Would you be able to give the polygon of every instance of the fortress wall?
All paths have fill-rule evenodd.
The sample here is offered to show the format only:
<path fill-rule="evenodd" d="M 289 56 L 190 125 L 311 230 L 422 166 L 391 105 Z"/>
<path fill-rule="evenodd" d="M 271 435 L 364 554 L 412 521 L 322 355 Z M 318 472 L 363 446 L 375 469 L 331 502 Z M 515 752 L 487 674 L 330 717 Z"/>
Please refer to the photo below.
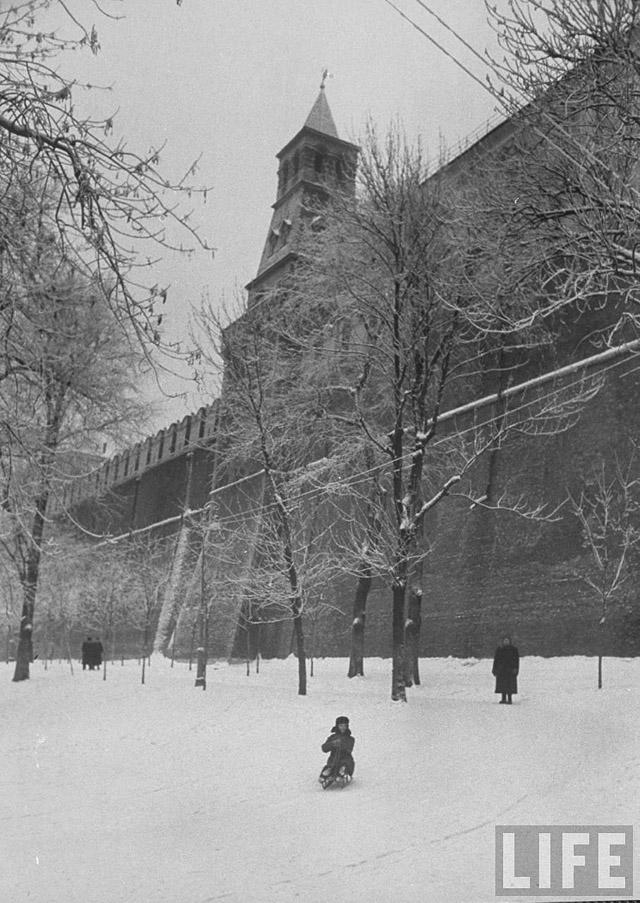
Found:
<path fill-rule="evenodd" d="M 636 585 L 630 585 L 630 601 L 636 613 L 613 612 L 605 629 L 598 626 L 600 607 L 577 573 L 586 556 L 577 522 L 567 508 L 560 511 L 561 518 L 553 523 L 532 523 L 512 513 L 489 511 L 479 506 L 471 509 L 468 500 L 443 499 L 426 522 L 426 534 L 433 550 L 426 561 L 423 585 L 422 655 L 488 656 L 505 632 L 513 635 L 523 653 L 540 655 L 595 654 L 602 648 L 607 654 L 640 655 L 640 598 Z M 630 448 L 626 438 L 640 436 L 640 373 L 636 371 L 637 362 L 630 361 L 610 373 L 602 390 L 584 409 L 577 424 L 566 433 L 509 444 L 495 456 L 493 472 L 495 496 L 505 491 L 533 499 L 548 499 L 551 507 L 558 506 L 603 459 L 611 466 L 617 453 L 623 461 Z M 367 610 L 366 646 L 368 655 L 391 655 L 391 592 L 378 581 L 372 587 Z M 317 655 L 347 655 L 349 651 L 351 611 L 355 580 L 341 587 L 335 599 L 346 613 L 328 620 L 316 644 Z M 488 482 L 488 462 L 486 458 L 476 470 L 475 481 L 481 492 Z"/>
<path fill-rule="evenodd" d="M 471 508 L 468 500 L 446 498 L 431 512 L 425 528 L 431 550 L 424 571 L 422 655 L 489 656 L 503 632 L 512 633 L 524 654 L 596 654 L 601 647 L 607 654 L 640 654 L 640 615 L 613 615 L 605 629 L 598 628 L 599 608 L 576 573 L 585 556 L 576 520 L 564 508 L 561 519 L 551 524 L 532 523 L 510 513 Z M 611 370 L 601 391 L 590 401 L 571 430 L 555 435 L 511 441 L 494 455 L 490 471 L 488 455 L 481 460 L 474 474 L 474 488 L 482 496 L 490 481 L 493 499 L 505 493 L 559 505 L 603 458 L 609 464 L 628 453 L 628 437 L 640 437 L 640 374 L 633 359 Z M 167 457 L 138 476 L 113 485 L 107 500 L 86 499 L 77 506 L 84 522 L 101 532 L 122 533 L 182 513 L 191 466 L 191 508 L 199 508 L 208 501 L 214 465 L 214 446 Z M 342 613 L 324 613 L 315 625 L 306 623 L 309 651 L 316 655 L 348 655 L 355 579 L 345 578 L 330 589 L 330 600 Z M 246 525 L 244 555 L 237 560 L 238 575 L 250 562 L 263 491 L 261 478 L 256 477 L 214 494 L 216 516 Z M 218 589 L 210 633 L 211 653 L 223 657 L 244 654 L 246 636 L 238 624 L 243 601 L 236 591 Z M 390 624 L 391 590 L 379 581 L 373 584 L 368 606 L 366 642 L 367 654 L 389 656 L 391 648 Z M 291 642 L 291 623 L 286 621 L 263 626 L 260 634 L 263 655 L 288 655 Z M 195 586 L 183 586 L 187 604 L 178 626 L 178 654 L 188 655 Z M 199 556 L 198 537 L 191 535 L 188 574 L 190 580 Z M 455 427 L 462 428 L 469 422 L 461 417 Z M 631 601 L 639 609 L 634 586 Z M 217 574 L 219 588 L 225 575 Z"/>
<path fill-rule="evenodd" d="M 177 474 L 187 470 L 183 458 L 192 451 L 198 460 L 198 474 L 201 483 L 203 476 L 200 461 L 203 452 L 213 444 L 217 426 L 218 406 L 215 402 L 185 417 L 128 449 L 123 450 L 89 471 L 67 480 L 58 494 L 51 498 L 48 510 L 49 515 L 55 517 L 61 515 L 65 509 L 91 509 L 90 500 L 112 499 L 119 512 L 117 520 L 126 519 L 124 512 L 128 506 L 119 501 L 132 494 L 134 481 L 139 481 L 143 491 L 143 509 L 151 511 L 154 505 L 147 499 L 154 494 L 154 489 L 148 490 L 146 484 L 159 485 L 164 482 L 164 474 Z M 168 491 L 174 500 L 181 492 L 178 485 Z M 167 467 L 168 461 L 181 461 L 177 468 Z M 150 477 L 159 467 L 163 472 Z M 129 523 L 125 529 L 131 529 Z"/>

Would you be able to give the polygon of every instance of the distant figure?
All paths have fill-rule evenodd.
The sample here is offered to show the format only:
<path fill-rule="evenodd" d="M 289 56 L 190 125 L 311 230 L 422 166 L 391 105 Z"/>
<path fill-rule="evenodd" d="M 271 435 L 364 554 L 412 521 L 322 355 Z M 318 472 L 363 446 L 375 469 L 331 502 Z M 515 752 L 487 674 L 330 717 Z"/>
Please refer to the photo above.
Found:
<path fill-rule="evenodd" d="M 352 753 L 356 739 L 351 734 L 349 727 L 349 719 L 345 716 L 339 716 L 336 721 L 330 735 L 321 747 L 323 752 L 330 753 L 329 758 L 319 777 L 320 784 L 325 789 L 335 782 L 342 786 L 350 782 L 354 771 L 355 765 Z"/>
<path fill-rule="evenodd" d="M 91 662 L 91 650 L 93 643 L 92 638 L 89 636 L 82 644 L 81 650 L 82 660 L 82 667 L 84 671 L 88 666 L 89 670 L 94 670 Z"/>
<path fill-rule="evenodd" d="M 512 704 L 512 695 L 517 693 L 517 677 L 519 670 L 519 653 L 517 648 L 512 645 L 510 637 L 505 635 L 495 653 L 492 672 L 496 679 L 495 692 L 501 694 L 500 704 Z"/>
<path fill-rule="evenodd" d="M 103 646 L 99 639 L 93 639 L 90 635 L 82 645 L 82 666 L 84 671 L 88 667 L 90 671 L 98 668 L 102 665 L 103 653 Z"/>

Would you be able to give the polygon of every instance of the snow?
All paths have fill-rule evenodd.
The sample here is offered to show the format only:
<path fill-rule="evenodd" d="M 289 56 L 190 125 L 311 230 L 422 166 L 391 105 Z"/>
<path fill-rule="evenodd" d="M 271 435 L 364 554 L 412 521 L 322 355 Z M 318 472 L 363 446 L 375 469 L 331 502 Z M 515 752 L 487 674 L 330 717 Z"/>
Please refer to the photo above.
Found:
<path fill-rule="evenodd" d="M 496 824 L 634 824 L 640 800 L 640 660 L 604 660 L 604 690 L 597 691 L 595 659 L 523 659 L 519 694 L 513 707 L 498 705 L 487 660 L 422 659 L 422 687 L 410 690 L 408 705 L 389 701 L 389 661 L 367 660 L 365 678 L 346 679 L 346 660 L 316 660 L 308 697 L 297 697 L 295 660 L 262 662 L 261 673 L 246 676 L 244 665 L 210 665 L 207 691 L 193 688 L 194 672 L 154 656 L 143 687 L 135 661 L 111 666 L 106 683 L 99 673 L 35 663 L 30 682 L 11 683 L 12 666 L 0 665 L 1 762 L 0 901 L 39 903 L 213 903 L 288 903 L 292 901 L 354 903 L 481 903 L 494 900 L 494 829 Z M 354 783 L 343 790 L 321 791 L 316 779 L 325 759 L 319 748 L 338 714 L 348 714 L 356 741 Z"/>

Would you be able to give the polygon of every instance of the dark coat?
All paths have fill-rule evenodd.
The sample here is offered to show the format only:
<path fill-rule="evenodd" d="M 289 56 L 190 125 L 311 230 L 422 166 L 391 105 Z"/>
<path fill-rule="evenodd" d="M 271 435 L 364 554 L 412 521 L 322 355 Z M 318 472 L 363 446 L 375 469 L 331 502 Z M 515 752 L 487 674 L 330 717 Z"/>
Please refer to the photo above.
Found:
<path fill-rule="evenodd" d="M 91 669 L 102 666 L 103 654 L 104 651 L 102 643 L 98 640 L 87 640 L 82 643 L 82 666 L 87 666 Z"/>
<path fill-rule="evenodd" d="M 330 735 L 322 745 L 322 751 L 330 754 L 325 767 L 331 769 L 331 773 L 335 774 L 341 766 L 345 766 L 348 774 L 353 775 L 355 765 L 352 753 L 355 743 L 355 739 L 348 728 L 342 735 L 334 725 Z"/>
<path fill-rule="evenodd" d="M 519 654 L 518 650 L 514 645 L 500 645 L 496 651 L 493 663 L 492 673 L 496 678 L 495 693 L 506 694 L 517 694 L 517 677 L 519 670 Z"/>

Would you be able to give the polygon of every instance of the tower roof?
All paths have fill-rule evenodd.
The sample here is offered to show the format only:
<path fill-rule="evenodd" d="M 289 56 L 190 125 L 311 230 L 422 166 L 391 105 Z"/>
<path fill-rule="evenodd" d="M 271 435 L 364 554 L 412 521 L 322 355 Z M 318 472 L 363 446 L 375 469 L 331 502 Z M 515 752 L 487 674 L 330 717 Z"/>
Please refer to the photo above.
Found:
<path fill-rule="evenodd" d="M 335 138 L 338 138 L 337 130 L 325 94 L 324 85 L 322 85 L 317 98 L 309 114 L 305 123 L 305 127 L 311 128 L 317 131 L 328 135 Z"/>

